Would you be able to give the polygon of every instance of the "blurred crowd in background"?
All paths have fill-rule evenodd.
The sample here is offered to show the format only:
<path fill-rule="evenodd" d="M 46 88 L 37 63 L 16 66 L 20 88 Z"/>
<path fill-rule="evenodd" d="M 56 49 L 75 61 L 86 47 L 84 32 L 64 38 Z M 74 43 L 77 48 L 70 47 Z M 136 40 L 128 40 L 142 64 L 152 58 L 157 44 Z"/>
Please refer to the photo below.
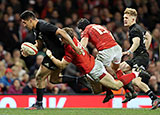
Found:
<path fill-rule="evenodd" d="M 138 23 L 151 33 L 153 37 L 152 43 L 149 50 L 150 58 L 150 63 L 148 68 L 148 72 L 152 75 L 148 83 L 150 87 L 156 94 L 160 94 L 160 55 L 159 57 L 160 47 L 159 43 L 160 41 L 160 0 L 0 0 L 0 94 L 36 94 L 36 81 L 34 76 L 40 65 L 46 53 L 40 52 L 35 56 L 31 56 L 24 58 L 20 53 L 20 45 L 24 42 L 29 42 L 34 43 L 35 39 L 33 33 L 29 31 L 21 25 L 20 14 L 25 10 L 30 10 L 36 13 L 37 17 L 45 20 L 61 28 L 66 27 L 72 27 L 75 31 L 80 40 L 80 33 L 76 25 L 77 21 L 81 18 L 87 18 L 92 23 L 99 24 L 104 26 L 111 31 L 115 38 L 118 43 L 119 43 L 125 52 L 130 46 L 128 38 L 128 28 L 123 26 L 123 12 L 126 7 L 131 7 L 136 9 L 138 13 L 137 23 Z M 71 84 L 52 84 L 46 81 L 47 86 L 45 92 L 55 94 L 67 94 L 86 93 L 90 93 L 90 91 L 82 85 L 70 83 Z M 80 74 L 77 68 L 71 63 L 63 72 L 63 74 L 71 75 L 75 76 L 80 77 Z M 88 50 L 92 55 L 96 56 L 97 52 L 93 46 L 89 46 Z M 128 56 L 124 56 L 122 60 L 126 60 L 132 57 Z M 121 89 L 117 94 L 124 94 L 123 89 Z M 135 87 L 136 91 L 140 92 L 139 89 Z"/>

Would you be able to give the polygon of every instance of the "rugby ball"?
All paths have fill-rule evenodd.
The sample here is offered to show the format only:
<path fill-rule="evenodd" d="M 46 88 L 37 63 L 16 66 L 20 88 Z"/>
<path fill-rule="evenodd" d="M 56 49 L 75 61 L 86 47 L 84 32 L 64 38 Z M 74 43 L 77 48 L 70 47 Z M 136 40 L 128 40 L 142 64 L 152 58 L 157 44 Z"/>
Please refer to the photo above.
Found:
<path fill-rule="evenodd" d="M 25 42 L 21 45 L 21 49 L 26 52 L 30 55 L 36 55 L 38 52 L 38 50 L 36 46 L 31 43 L 27 42 Z"/>

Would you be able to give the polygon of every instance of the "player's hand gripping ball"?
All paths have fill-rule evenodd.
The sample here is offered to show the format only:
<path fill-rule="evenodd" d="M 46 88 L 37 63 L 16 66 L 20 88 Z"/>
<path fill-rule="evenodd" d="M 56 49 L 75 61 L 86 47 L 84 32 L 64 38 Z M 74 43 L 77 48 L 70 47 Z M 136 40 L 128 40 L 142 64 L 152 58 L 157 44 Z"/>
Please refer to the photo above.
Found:
<path fill-rule="evenodd" d="M 36 46 L 31 43 L 27 42 L 24 42 L 21 46 L 22 55 L 26 57 L 26 56 L 31 55 L 32 56 L 37 54 L 38 52 L 38 50 Z"/>

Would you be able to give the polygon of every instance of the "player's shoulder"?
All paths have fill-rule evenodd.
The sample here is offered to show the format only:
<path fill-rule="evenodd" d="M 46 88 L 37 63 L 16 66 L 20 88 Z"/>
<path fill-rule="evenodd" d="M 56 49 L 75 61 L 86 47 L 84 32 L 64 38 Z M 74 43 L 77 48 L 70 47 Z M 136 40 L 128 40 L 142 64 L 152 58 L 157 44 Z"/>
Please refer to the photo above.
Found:
<path fill-rule="evenodd" d="M 37 22 L 37 26 L 40 31 L 47 30 L 47 29 L 52 27 L 52 28 L 57 26 L 54 26 L 54 25 L 50 23 L 45 21 L 46 20 L 39 19 L 38 24 Z"/>
<path fill-rule="evenodd" d="M 131 30 L 132 32 L 136 31 L 134 32 L 144 32 L 145 30 L 143 27 L 138 24 L 135 24 Z"/>

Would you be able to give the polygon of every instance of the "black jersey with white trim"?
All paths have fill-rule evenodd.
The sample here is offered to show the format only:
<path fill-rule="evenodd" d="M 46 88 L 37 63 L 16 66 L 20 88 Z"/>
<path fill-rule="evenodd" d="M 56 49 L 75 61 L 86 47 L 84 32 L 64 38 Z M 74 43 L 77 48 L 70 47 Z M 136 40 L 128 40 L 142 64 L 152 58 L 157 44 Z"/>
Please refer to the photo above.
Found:
<path fill-rule="evenodd" d="M 61 59 L 63 58 L 61 57 L 63 57 L 65 53 L 64 52 L 64 47 L 60 40 L 59 41 L 59 37 L 56 34 L 56 32 L 58 28 L 57 26 L 56 28 L 56 26 L 49 23 L 43 20 L 39 20 L 36 26 L 35 31 L 37 41 L 39 39 L 43 40 L 42 41 L 44 46 L 45 47 L 52 51 L 53 54 L 56 58 Z"/>
<path fill-rule="evenodd" d="M 133 25 L 129 27 L 129 41 L 132 46 L 133 42 L 132 39 L 135 37 L 139 37 L 140 39 L 140 44 L 138 48 L 133 52 L 134 56 L 139 55 L 139 54 L 147 52 L 145 45 L 145 40 L 144 36 L 146 32 L 146 30 L 139 25 L 137 24 L 133 24 Z"/>

